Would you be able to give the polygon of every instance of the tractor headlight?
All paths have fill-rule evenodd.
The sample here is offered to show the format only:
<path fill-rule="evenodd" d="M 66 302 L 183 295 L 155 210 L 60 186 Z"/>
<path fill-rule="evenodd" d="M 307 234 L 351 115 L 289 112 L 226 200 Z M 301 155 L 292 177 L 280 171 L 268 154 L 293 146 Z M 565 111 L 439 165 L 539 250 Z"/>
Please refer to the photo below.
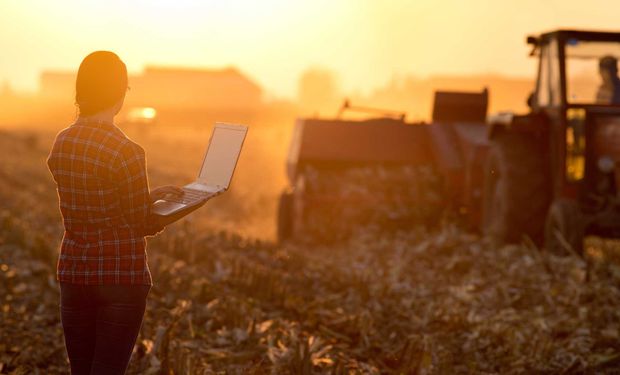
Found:
<path fill-rule="evenodd" d="M 614 170 L 615 166 L 615 162 L 611 157 L 607 156 L 603 156 L 598 159 L 597 164 L 599 171 L 605 174 L 610 173 Z"/>

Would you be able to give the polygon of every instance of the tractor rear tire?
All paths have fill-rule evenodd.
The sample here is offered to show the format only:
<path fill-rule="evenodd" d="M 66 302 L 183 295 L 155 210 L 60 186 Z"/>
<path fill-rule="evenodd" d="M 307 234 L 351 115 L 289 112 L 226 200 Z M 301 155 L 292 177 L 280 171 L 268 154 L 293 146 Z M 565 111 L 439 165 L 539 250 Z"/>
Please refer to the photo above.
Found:
<path fill-rule="evenodd" d="M 294 213 L 293 209 L 294 203 L 294 196 L 292 192 L 283 192 L 280 196 L 278 210 L 277 235 L 278 242 L 281 243 L 292 238 L 293 234 L 293 227 Z"/>
<path fill-rule="evenodd" d="M 557 255 L 568 255 L 574 252 L 578 255 L 583 256 L 583 242 L 584 236 L 583 215 L 577 203 L 566 199 L 558 199 L 552 203 L 548 213 L 545 224 L 545 249 L 550 252 Z"/>
<path fill-rule="evenodd" d="M 550 199 L 550 184 L 548 173 L 546 151 L 542 144 L 534 135 L 506 131 L 496 135 L 492 142 L 485 170 L 483 201 L 483 218 L 482 227 L 484 234 L 491 238 L 495 245 L 520 242 L 525 235 L 538 245 L 543 245 L 545 219 Z"/>

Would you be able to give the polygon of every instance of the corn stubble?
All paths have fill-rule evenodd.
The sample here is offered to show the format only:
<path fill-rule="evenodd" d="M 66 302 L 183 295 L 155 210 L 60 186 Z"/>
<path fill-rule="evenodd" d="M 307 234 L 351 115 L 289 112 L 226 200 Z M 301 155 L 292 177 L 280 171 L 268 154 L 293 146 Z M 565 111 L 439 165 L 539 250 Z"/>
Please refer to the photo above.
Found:
<path fill-rule="evenodd" d="M 540 251 L 526 240 L 522 244 L 496 248 L 486 241 L 446 222 L 427 228 L 413 223 L 404 230 L 392 227 L 393 221 L 372 220 L 360 225 L 352 219 L 346 236 L 334 241 L 301 241 L 278 246 L 222 232 L 204 234 L 187 221 L 168 228 L 164 235 L 149 241 L 150 263 L 155 283 L 150 295 L 145 319 L 130 368 L 129 374 L 270 374 L 495 373 L 615 373 L 620 365 L 620 269 L 603 255 L 617 252 L 617 245 L 590 239 L 587 260 L 575 257 L 556 257 Z M 60 230 L 52 215 L 21 209 L 35 194 L 29 191 L 15 192 L 10 185 L 0 182 L 1 198 L 17 194 L 19 204 L 7 205 L 0 219 L 0 373 L 67 373 L 59 319 L 54 269 L 54 246 L 44 237 L 34 241 L 33 233 L 51 233 Z M 357 170 L 335 190 L 354 189 L 363 199 L 364 194 L 363 171 Z M 45 173 L 33 164 L 29 179 Z"/>

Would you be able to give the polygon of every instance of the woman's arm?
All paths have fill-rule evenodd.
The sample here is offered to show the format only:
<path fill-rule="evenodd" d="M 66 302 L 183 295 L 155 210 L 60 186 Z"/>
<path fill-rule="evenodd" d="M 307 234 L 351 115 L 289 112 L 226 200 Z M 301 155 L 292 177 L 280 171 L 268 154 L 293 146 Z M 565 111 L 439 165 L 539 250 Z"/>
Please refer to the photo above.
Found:
<path fill-rule="evenodd" d="M 146 159 L 144 150 L 136 144 L 128 142 L 121 149 L 115 163 L 118 189 L 121 208 L 130 226 L 138 233 L 143 236 L 154 235 L 163 230 L 166 224 L 160 220 L 160 218 L 150 213 L 150 208 L 152 201 L 149 189 L 146 167 Z"/>

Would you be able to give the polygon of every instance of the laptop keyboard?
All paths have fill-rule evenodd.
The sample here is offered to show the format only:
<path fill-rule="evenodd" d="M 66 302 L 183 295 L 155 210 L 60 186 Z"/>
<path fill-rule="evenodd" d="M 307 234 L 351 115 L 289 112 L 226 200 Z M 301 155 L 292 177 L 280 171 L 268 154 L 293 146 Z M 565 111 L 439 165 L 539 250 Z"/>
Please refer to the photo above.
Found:
<path fill-rule="evenodd" d="M 211 195 L 211 193 L 195 190 L 183 188 L 184 193 L 183 196 L 166 198 L 165 200 L 168 201 L 178 203 L 186 204 L 194 202 L 205 198 Z"/>

